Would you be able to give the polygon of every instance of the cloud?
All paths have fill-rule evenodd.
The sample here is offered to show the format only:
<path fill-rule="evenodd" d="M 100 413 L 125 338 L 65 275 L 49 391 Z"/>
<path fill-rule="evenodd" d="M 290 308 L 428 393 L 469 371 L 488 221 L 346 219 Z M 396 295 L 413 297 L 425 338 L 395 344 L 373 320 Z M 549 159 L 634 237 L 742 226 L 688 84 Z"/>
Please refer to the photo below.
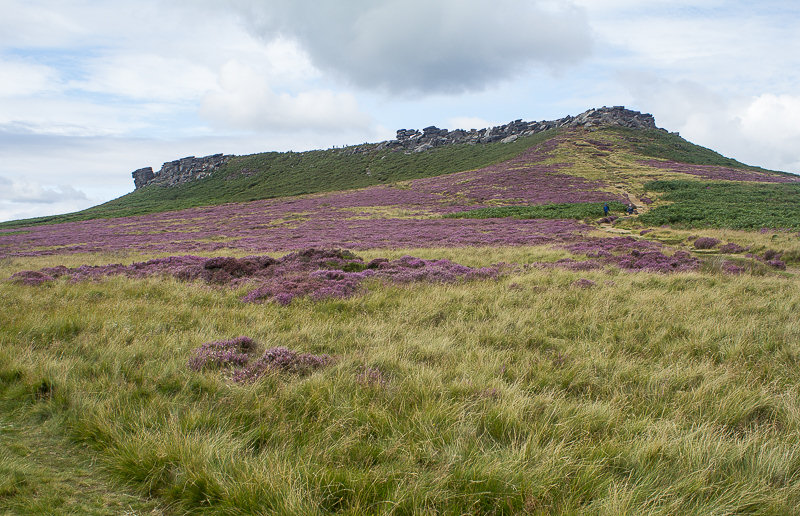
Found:
<path fill-rule="evenodd" d="M 796 123 L 800 116 L 800 95 L 765 93 L 753 96 L 740 96 L 730 97 L 692 81 L 672 81 L 653 76 L 636 76 L 626 75 L 623 79 L 632 92 L 635 104 L 639 106 L 647 106 L 655 116 L 658 125 L 672 131 L 678 131 L 689 140 L 751 165 L 792 172 L 800 174 L 800 126 Z"/>
<path fill-rule="evenodd" d="M 237 129 L 280 131 L 285 130 L 319 130 L 367 128 L 370 121 L 368 116 L 361 112 L 354 95 L 319 89 L 292 93 L 279 93 L 273 90 L 267 80 L 248 65 L 233 61 L 226 64 L 220 72 L 220 90 L 209 93 L 204 99 L 200 111 L 202 115 L 223 125 Z"/>
<path fill-rule="evenodd" d="M 0 201 L 6 201 L 28 203 L 38 203 L 51 204 L 65 201 L 88 200 L 85 193 L 68 185 L 61 185 L 54 187 L 46 187 L 34 182 L 15 180 L 0 176 L 0 185 L 2 185 L 2 189 L 0 189 Z"/>
<path fill-rule="evenodd" d="M 57 72 L 49 67 L 17 60 L 6 59 L 0 58 L 0 77 L 4 78 L 0 83 L 0 97 L 13 97 L 43 93 L 52 90 L 59 81 Z"/>
<path fill-rule="evenodd" d="M 193 63 L 184 58 L 166 57 L 155 54 L 132 54 L 115 54 L 98 58 L 88 59 L 85 66 L 86 76 L 84 80 L 71 82 L 69 86 L 87 92 L 102 93 L 117 96 L 125 96 L 139 100 L 179 102 L 193 101 L 205 94 L 215 82 L 215 76 L 207 67 Z"/>
<path fill-rule="evenodd" d="M 518 76 L 534 65 L 559 70 L 588 56 L 591 44 L 590 31 L 583 10 L 570 2 L 499 0 L 488 2 L 481 0 L 412 0 L 354 1 L 322 0 L 314 3 L 252 0 L 239 0 L 233 3 L 242 13 L 249 28 L 269 41 L 279 36 L 296 41 L 306 51 L 317 68 L 343 78 L 360 87 L 403 94 L 443 92 L 447 93 L 480 90 L 499 81 Z M 224 2 L 226 9 L 232 2 Z"/>

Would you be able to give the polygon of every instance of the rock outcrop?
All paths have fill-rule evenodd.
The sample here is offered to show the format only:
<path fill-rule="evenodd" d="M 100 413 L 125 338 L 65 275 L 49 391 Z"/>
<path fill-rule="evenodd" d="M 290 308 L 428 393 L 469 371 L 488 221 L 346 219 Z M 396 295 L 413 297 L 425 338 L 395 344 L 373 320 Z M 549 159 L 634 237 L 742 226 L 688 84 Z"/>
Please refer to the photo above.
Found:
<path fill-rule="evenodd" d="M 450 131 L 432 126 L 425 128 L 421 131 L 413 129 L 402 129 L 397 131 L 396 139 L 379 144 L 378 149 L 396 149 L 408 152 L 422 152 L 443 145 L 463 143 L 472 144 L 500 141 L 510 143 L 520 137 L 527 136 L 550 129 L 582 127 L 595 127 L 605 125 L 614 125 L 637 129 L 657 129 L 653 115 L 625 109 L 623 105 L 589 110 L 576 116 L 569 116 L 553 121 L 528 122 L 517 120 L 504 125 L 477 130 L 473 129 L 468 131 L 461 129 Z"/>
<path fill-rule="evenodd" d="M 528 122 L 517 120 L 504 125 L 477 130 L 458 129 L 451 131 L 433 126 L 425 127 L 422 131 L 414 129 L 401 129 L 397 131 L 395 139 L 375 144 L 366 144 L 349 147 L 338 151 L 343 154 L 357 154 L 389 149 L 409 153 L 423 152 L 436 147 L 452 144 L 475 144 L 497 142 L 510 143 L 521 137 L 532 135 L 549 129 L 582 127 L 587 128 L 612 125 L 636 129 L 657 129 L 653 115 L 627 109 L 622 106 L 614 106 L 588 110 L 576 116 L 568 116 L 557 120 L 549 121 Z M 217 154 L 200 158 L 189 157 L 164 164 L 159 172 L 154 173 L 151 167 L 139 169 L 132 173 L 136 189 L 154 184 L 169 187 L 207 177 L 230 160 L 230 155 Z"/>
<path fill-rule="evenodd" d="M 154 173 L 151 167 L 139 169 L 132 173 L 136 189 L 154 184 L 169 187 L 207 177 L 216 170 L 228 162 L 232 156 L 219 154 L 198 158 L 192 156 L 169 162 L 165 162 L 158 173 Z"/>
<path fill-rule="evenodd" d="M 147 185 L 155 176 L 154 172 L 152 167 L 147 167 L 136 170 L 132 174 L 136 189 L 140 188 Z"/>

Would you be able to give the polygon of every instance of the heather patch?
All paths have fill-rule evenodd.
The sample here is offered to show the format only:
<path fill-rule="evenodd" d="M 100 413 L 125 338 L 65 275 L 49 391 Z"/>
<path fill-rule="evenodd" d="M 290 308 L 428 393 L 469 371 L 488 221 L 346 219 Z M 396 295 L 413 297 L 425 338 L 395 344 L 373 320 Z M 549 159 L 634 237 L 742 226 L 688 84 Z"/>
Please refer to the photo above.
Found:
<path fill-rule="evenodd" d="M 193 355 L 188 362 L 188 367 L 193 370 L 198 371 L 209 368 L 214 368 L 245 365 L 250 360 L 250 353 L 254 351 L 256 347 L 256 343 L 248 337 L 241 336 L 234 339 L 222 341 L 218 341 L 205 343 L 193 351 Z"/>
<path fill-rule="evenodd" d="M 444 283 L 476 279 L 494 278 L 500 273 L 500 267 L 471 268 L 446 260 L 425 260 L 409 256 L 404 256 L 395 260 L 390 260 L 379 258 L 366 263 L 361 259 L 350 253 L 330 258 L 320 258 L 314 250 L 289 254 L 280 261 L 284 267 L 281 274 L 273 276 L 242 299 L 247 302 L 270 300 L 282 305 L 288 305 L 297 297 L 308 297 L 313 300 L 318 300 L 335 298 L 341 299 L 350 297 L 360 290 L 364 281 L 368 279 L 376 279 L 398 284 L 417 282 Z"/>
<path fill-rule="evenodd" d="M 795 183 L 800 181 L 800 177 L 788 174 L 782 174 L 766 171 L 760 171 L 711 165 L 704 165 L 684 163 L 672 161 L 650 160 L 643 160 L 640 163 L 654 168 L 701 177 L 705 179 L 714 180 L 720 180 L 754 182 L 787 183 Z"/>
<path fill-rule="evenodd" d="M 647 240 L 638 240 L 632 237 L 612 237 L 591 239 L 565 246 L 567 250 L 576 254 L 582 254 L 595 259 L 602 264 L 615 265 L 626 270 L 638 270 L 663 273 L 690 271 L 698 270 L 700 266 L 700 260 L 683 251 L 678 251 L 671 255 L 663 254 L 663 245 Z"/>
<path fill-rule="evenodd" d="M 779 259 L 774 259 L 770 260 L 767 260 L 765 263 L 770 266 L 776 269 L 781 270 L 785 270 L 786 266 L 785 262 Z"/>
<path fill-rule="evenodd" d="M 318 355 L 307 353 L 300 353 L 283 346 L 274 347 L 266 350 L 263 355 L 252 361 L 253 354 L 257 347 L 256 341 L 244 335 L 230 340 L 208 342 L 195 349 L 187 364 L 190 369 L 197 371 L 209 369 L 232 368 L 233 372 L 231 376 L 234 381 L 241 382 L 252 382 L 270 372 L 283 372 L 304 375 L 333 362 L 333 357 L 327 354 Z"/>
<path fill-rule="evenodd" d="M 128 266 L 117 264 L 68 268 L 64 266 L 45 268 L 39 271 L 20 271 L 10 278 L 27 285 L 38 285 L 63 276 L 73 281 L 95 280 L 114 275 L 141 278 L 158 275 L 172 276 L 182 280 L 200 280 L 211 284 L 237 286 L 247 283 L 256 287 L 243 297 L 244 302 L 272 301 L 287 306 L 297 297 L 307 297 L 315 301 L 326 299 L 346 299 L 361 291 L 365 280 L 374 279 L 396 284 L 405 284 L 414 282 L 449 283 L 478 279 L 496 278 L 500 273 L 501 266 L 473 268 L 458 264 L 446 259 L 428 260 L 407 256 L 394 260 L 379 258 L 366 262 L 348 250 L 321 250 L 312 248 L 287 254 L 278 260 L 265 255 L 241 258 L 223 257 L 206 258 L 194 256 L 176 256 L 134 263 Z"/>
<path fill-rule="evenodd" d="M 235 371 L 233 375 L 234 380 L 241 383 L 254 381 L 271 372 L 282 372 L 301 375 L 308 374 L 315 370 L 330 364 L 334 361 L 333 357 L 327 354 L 318 355 L 307 353 L 300 353 L 283 346 L 267 349 L 263 356 L 244 367 Z"/>
<path fill-rule="evenodd" d="M 730 254 L 736 254 L 744 252 L 748 249 L 733 242 L 729 242 L 719 247 L 719 253 Z"/>
<path fill-rule="evenodd" d="M 232 248 L 255 254 L 271 251 L 296 250 L 312 247 L 357 249 L 530 245 L 572 241 L 591 228 L 573 220 L 462 219 L 408 218 L 348 219 L 338 210 L 356 199 L 342 198 L 329 207 L 317 206 L 313 217 L 295 222 L 291 228 L 276 226 L 270 221 L 286 218 L 286 212 L 294 209 L 305 210 L 308 203 L 322 204 L 318 197 L 291 201 L 262 201 L 239 205 L 227 205 L 207 209 L 202 213 L 192 214 L 193 209 L 183 213 L 187 218 L 203 217 L 203 221 L 184 225 L 179 222 L 163 220 L 165 214 L 137 217 L 131 221 L 143 227 L 170 225 L 169 232 L 136 234 L 102 219 L 84 222 L 34 227 L 30 233 L 8 236 L 9 246 L 0 248 L 0 258 L 75 253 L 106 252 L 130 252 L 190 254 Z M 470 207 L 453 205 L 447 209 L 458 211 Z"/>
<path fill-rule="evenodd" d="M 694 240 L 694 244 L 695 249 L 705 250 L 712 249 L 720 243 L 720 240 L 712 237 L 699 237 Z"/>
<path fill-rule="evenodd" d="M 27 270 L 18 272 L 12 275 L 10 279 L 20 284 L 33 286 L 52 281 L 54 277 L 42 271 L 35 271 Z"/>
<path fill-rule="evenodd" d="M 736 275 L 744 272 L 746 268 L 732 261 L 727 260 L 722 263 L 722 271 L 728 274 Z"/>

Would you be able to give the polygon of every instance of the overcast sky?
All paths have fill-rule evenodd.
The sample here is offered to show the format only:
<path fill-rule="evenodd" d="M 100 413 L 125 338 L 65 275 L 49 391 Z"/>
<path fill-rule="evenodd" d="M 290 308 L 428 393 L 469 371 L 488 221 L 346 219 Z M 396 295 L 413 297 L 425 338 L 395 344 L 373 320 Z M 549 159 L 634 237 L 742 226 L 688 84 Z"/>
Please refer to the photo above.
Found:
<path fill-rule="evenodd" d="M 190 155 L 243 154 L 272 150 L 302 150 L 392 139 L 397 128 L 480 128 L 521 118 L 527 120 L 555 119 L 605 105 L 620 105 L 654 114 L 658 125 L 749 164 L 800 173 L 800 1 L 647 0 L 317 0 L 310 2 L 267 0 L 83 0 L 0 0 L 0 221 L 73 211 L 104 202 L 133 190 L 132 171 Z"/>

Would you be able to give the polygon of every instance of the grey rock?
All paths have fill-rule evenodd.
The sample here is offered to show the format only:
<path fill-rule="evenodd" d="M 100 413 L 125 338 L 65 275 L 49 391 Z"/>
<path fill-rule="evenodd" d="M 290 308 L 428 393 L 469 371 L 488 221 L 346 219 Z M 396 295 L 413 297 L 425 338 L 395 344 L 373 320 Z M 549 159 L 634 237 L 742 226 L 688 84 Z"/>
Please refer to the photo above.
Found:
<path fill-rule="evenodd" d="M 219 154 L 198 158 L 192 156 L 169 162 L 163 164 L 158 173 L 153 174 L 152 167 L 136 170 L 133 174 L 136 189 L 154 184 L 162 186 L 169 187 L 205 178 L 209 176 L 216 170 L 228 162 L 232 156 Z"/>
<path fill-rule="evenodd" d="M 133 180 L 134 178 L 135 189 L 138 189 L 142 187 L 147 185 L 155 176 L 154 172 L 152 167 L 144 167 L 146 168 L 140 168 L 132 173 Z"/>

